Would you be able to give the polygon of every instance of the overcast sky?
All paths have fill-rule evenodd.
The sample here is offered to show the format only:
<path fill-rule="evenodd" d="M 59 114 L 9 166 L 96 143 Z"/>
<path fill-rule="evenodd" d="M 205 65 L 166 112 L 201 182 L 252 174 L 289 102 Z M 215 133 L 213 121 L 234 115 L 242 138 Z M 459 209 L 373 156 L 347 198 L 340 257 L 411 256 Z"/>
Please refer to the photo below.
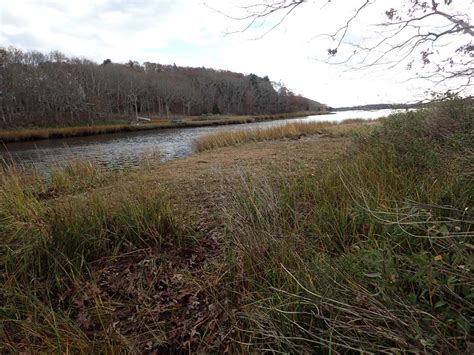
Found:
<path fill-rule="evenodd" d="M 347 1 L 333 2 L 324 8 L 314 2 L 297 9 L 283 24 L 262 38 L 256 40 L 272 23 L 267 23 L 256 29 L 240 34 L 229 35 L 225 33 L 242 28 L 243 24 L 232 20 L 215 11 L 211 7 L 216 8 L 230 14 L 238 14 L 237 5 L 247 1 L 215 0 L 179 0 L 0 0 L 0 46 L 13 46 L 23 49 L 33 49 L 45 52 L 58 50 L 68 55 L 84 57 L 100 62 L 109 57 L 114 62 L 125 62 L 129 60 L 146 61 L 184 66 L 201 66 L 269 76 L 273 81 L 280 81 L 295 92 L 332 106 L 338 106 L 385 102 L 400 102 L 413 101 L 414 95 L 422 92 L 422 84 L 411 82 L 403 82 L 404 68 L 378 73 L 364 73 L 349 71 L 339 66 L 332 66 L 317 60 L 325 55 L 328 45 L 313 36 L 334 27 L 335 23 L 345 20 L 361 1 Z M 385 7 L 373 7 L 354 25 L 350 40 L 358 41 L 358 37 L 367 36 L 367 25 L 371 18 L 375 21 L 386 9 L 388 1 L 381 1 Z M 472 0 L 457 0 L 463 3 L 472 10 Z"/>

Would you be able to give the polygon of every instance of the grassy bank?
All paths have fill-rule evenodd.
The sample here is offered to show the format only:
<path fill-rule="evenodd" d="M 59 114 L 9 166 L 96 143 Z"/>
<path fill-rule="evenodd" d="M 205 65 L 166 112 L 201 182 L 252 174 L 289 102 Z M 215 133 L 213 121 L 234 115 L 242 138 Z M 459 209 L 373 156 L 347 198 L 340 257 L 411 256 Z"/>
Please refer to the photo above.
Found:
<path fill-rule="evenodd" d="M 427 353 L 466 352 L 472 341 L 472 324 L 474 293 L 473 258 L 474 221 L 473 136 L 474 120 L 472 102 L 448 102 L 430 110 L 393 116 L 387 119 L 372 133 L 359 139 L 349 157 L 336 163 L 330 162 L 317 174 L 303 174 L 289 181 L 285 176 L 280 182 L 272 183 L 260 178 L 245 177 L 227 209 L 228 238 L 232 240 L 227 259 L 234 269 L 227 280 L 237 301 L 243 303 L 238 326 L 242 331 L 239 339 L 253 350 L 298 353 L 333 351 L 404 352 Z"/>
<path fill-rule="evenodd" d="M 298 112 L 294 113 L 288 113 L 265 115 L 242 116 L 219 115 L 177 118 L 175 119 L 163 119 L 151 121 L 150 123 L 132 124 L 106 124 L 91 126 L 67 127 L 61 127 L 22 129 L 0 130 L 0 142 L 7 143 L 36 140 L 79 137 L 114 133 L 139 131 L 172 128 L 213 126 L 217 125 L 238 124 L 256 122 L 268 120 L 274 120 L 308 116 L 312 115 L 325 114 L 320 112 Z"/>
<path fill-rule="evenodd" d="M 300 353 L 323 352 L 370 352 L 461 353 L 470 351 L 474 294 L 474 230 L 473 106 L 469 101 L 451 101 L 430 109 L 392 116 L 360 131 L 356 138 L 324 138 L 313 140 L 281 140 L 277 133 L 273 142 L 255 142 L 199 154 L 154 168 L 116 175 L 84 162 L 54 172 L 58 177 L 46 180 L 28 178 L 15 168 L 4 168 L 0 173 L 0 219 L 1 251 L 0 334 L 3 351 L 46 352 L 273 352 Z M 343 145 L 349 146 L 342 155 L 334 152 Z M 237 162 L 251 164 L 235 170 Z"/>
<path fill-rule="evenodd" d="M 367 128 L 367 126 L 376 123 L 375 121 L 353 120 L 348 120 L 340 123 L 328 122 L 297 122 L 275 127 L 257 129 L 222 132 L 206 135 L 199 138 L 194 142 L 194 150 L 198 152 L 244 143 L 284 139 L 298 139 L 305 136 L 318 134 L 320 135 L 327 134 L 335 136 L 349 134 L 357 132 L 360 133 Z"/>
<path fill-rule="evenodd" d="M 193 245 L 196 235 L 192 233 L 179 212 L 173 209 L 169 198 L 163 193 L 138 188 L 124 189 L 116 187 L 114 176 L 88 163 L 75 163 L 70 166 L 54 170 L 50 179 L 31 179 L 13 167 L 5 168 L 0 172 L 0 233 L 2 240 L 0 266 L 2 273 L 0 298 L 1 302 L 1 351 L 53 352 L 109 352 L 120 349 L 133 351 L 146 350 L 145 344 L 152 339 L 158 344 L 166 335 L 159 318 L 162 311 L 167 317 L 175 314 L 173 304 L 165 305 L 165 295 L 159 308 L 154 312 L 143 304 L 151 301 L 152 292 L 156 298 L 170 276 L 171 263 L 180 263 L 179 258 L 167 254 L 183 252 L 184 248 Z M 110 192 L 100 193 L 97 188 L 103 188 Z M 143 308 L 138 308 L 137 299 Z"/>

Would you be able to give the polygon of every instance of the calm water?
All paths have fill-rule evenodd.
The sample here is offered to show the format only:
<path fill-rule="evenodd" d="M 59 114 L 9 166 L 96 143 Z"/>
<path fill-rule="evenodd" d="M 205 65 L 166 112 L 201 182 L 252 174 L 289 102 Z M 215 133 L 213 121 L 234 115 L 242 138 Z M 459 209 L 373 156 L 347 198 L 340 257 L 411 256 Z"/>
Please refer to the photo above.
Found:
<path fill-rule="evenodd" d="M 215 132 L 258 128 L 283 125 L 289 122 L 301 121 L 305 122 L 324 121 L 340 121 L 351 118 L 372 119 L 389 115 L 394 110 L 378 110 L 376 111 L 354 111 L 338 112 L 334 114 L 313 116 L 283 120 L 262 122 L 246 124 L 209 127 L 169 129 L 164 130 L 144 131 L 122 133 L 76 138 L 71 138 L 7 144 L 8 145 L 0 147 L 0 156 L 7 160 L 13 160 L 24 166 L 35 166 L 40 170 L 46 170 L 48 166 L 60 164 L 72 160 L 82 160 L 95 161 L 109 168 L 120 168 L 138 165 L 142 160 L 152 156 L 159 156 L 162 161 L 183 157 L 192 153 L 194 139 L 202 135 Z"/>

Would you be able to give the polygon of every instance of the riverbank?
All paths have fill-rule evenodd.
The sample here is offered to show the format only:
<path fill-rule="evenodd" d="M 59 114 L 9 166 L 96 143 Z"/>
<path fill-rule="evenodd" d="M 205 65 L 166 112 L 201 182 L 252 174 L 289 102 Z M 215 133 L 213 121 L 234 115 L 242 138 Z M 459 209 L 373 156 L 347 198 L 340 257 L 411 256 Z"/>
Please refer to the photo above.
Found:
<path fill-rule="evenodd" d="M 266 140 L 225 140 L 226 144 L 181 159 L 148 165 L 129 172 L 108 172 L 85 162 L 56 171 L 49 181 L 24 177 L 13 167 L 0 173 L 0 233 L 3 237 L 0 262 L 1 342 L 6 351 L 41 352 L 146 352 L 241 353 L 270 351 L 290 353 L 364 351 L 370 352 L 465 353 L 473 341 L 468 316 L 472 302 L 473 199 L 472 158 L 472 106 L 459 103 L 395 116 L 377 123 L 355 122 L 325 128 L 327 132 L 286 137 L 266 135 Z"/>
<path fill-rule="evenodd" d="M 234 124 L 240 124 L 311 116 L 315 115 L 328 114 L 328 112 L 295 112 L 288 113 L 261 115 L 247 115 L 243 116 L 231 115 L 216 115 L 206 116 L 184 117 L 173 119 L 156 119 L 148 123 L 126 124 L 116 124 L 88 126 L 68 127 L 34 128 L 30 129 L 24 128 L 20 129 L 0 130 L 0 143 L 8 143 L 49 139 L 56 139 L 97 135 L 126 132 L 178 128 L 216 126 Z"/>
<path fill-rule="evenodd" d="M 194 152 L 200 152 L 250 142 L 271 141 L 283 139 L 299 139 L 305 137 L 317 135 L 330 135 L 331 137 L 342 136 L 347 136 L 353 133 L 361 133 L 366 132 L 371 129 L 373 125 L 379 124 L 379 120 L 352 119 L 348 119 L 337 123 L 325 121 L 315 122 L 293 122 L 280 126 L 247 130 L 240 130 L 220 132 L 210 134 L 200 137 L 194 141 Z"/>

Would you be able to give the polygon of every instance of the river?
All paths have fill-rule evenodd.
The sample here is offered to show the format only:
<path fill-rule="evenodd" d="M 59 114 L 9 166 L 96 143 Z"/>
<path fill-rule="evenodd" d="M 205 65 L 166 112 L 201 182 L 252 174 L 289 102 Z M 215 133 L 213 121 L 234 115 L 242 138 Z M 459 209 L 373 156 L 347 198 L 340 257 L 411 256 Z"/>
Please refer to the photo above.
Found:
<path fill-rule="evenodd" d="M 307 122 L 324 121 L 338 122 L 352 118 L 373 119 L 389 115 L 395 110 L 378 110 L 374 111 L 348 111 L 331 114 L 245 124 L 206 127 L 167 129 L 119 133 L 76 138 L 70 138 L 14 143 L 0 146 L 0 157 L 7 161 L 14 161 L 18 164 L 27 167 L 35 167 L 40 170 L 45 170 L 50 166 L 76 160 L 94 161 L 110 169 L 129 167 L 138 165 L 145 159 L 158 156 L 160 160 L 164 161 L 178 158 L 191 154 L 193 150 L 193 141 L 200 136 L 215 132 L 269 127 L 297 121 Z"/>

